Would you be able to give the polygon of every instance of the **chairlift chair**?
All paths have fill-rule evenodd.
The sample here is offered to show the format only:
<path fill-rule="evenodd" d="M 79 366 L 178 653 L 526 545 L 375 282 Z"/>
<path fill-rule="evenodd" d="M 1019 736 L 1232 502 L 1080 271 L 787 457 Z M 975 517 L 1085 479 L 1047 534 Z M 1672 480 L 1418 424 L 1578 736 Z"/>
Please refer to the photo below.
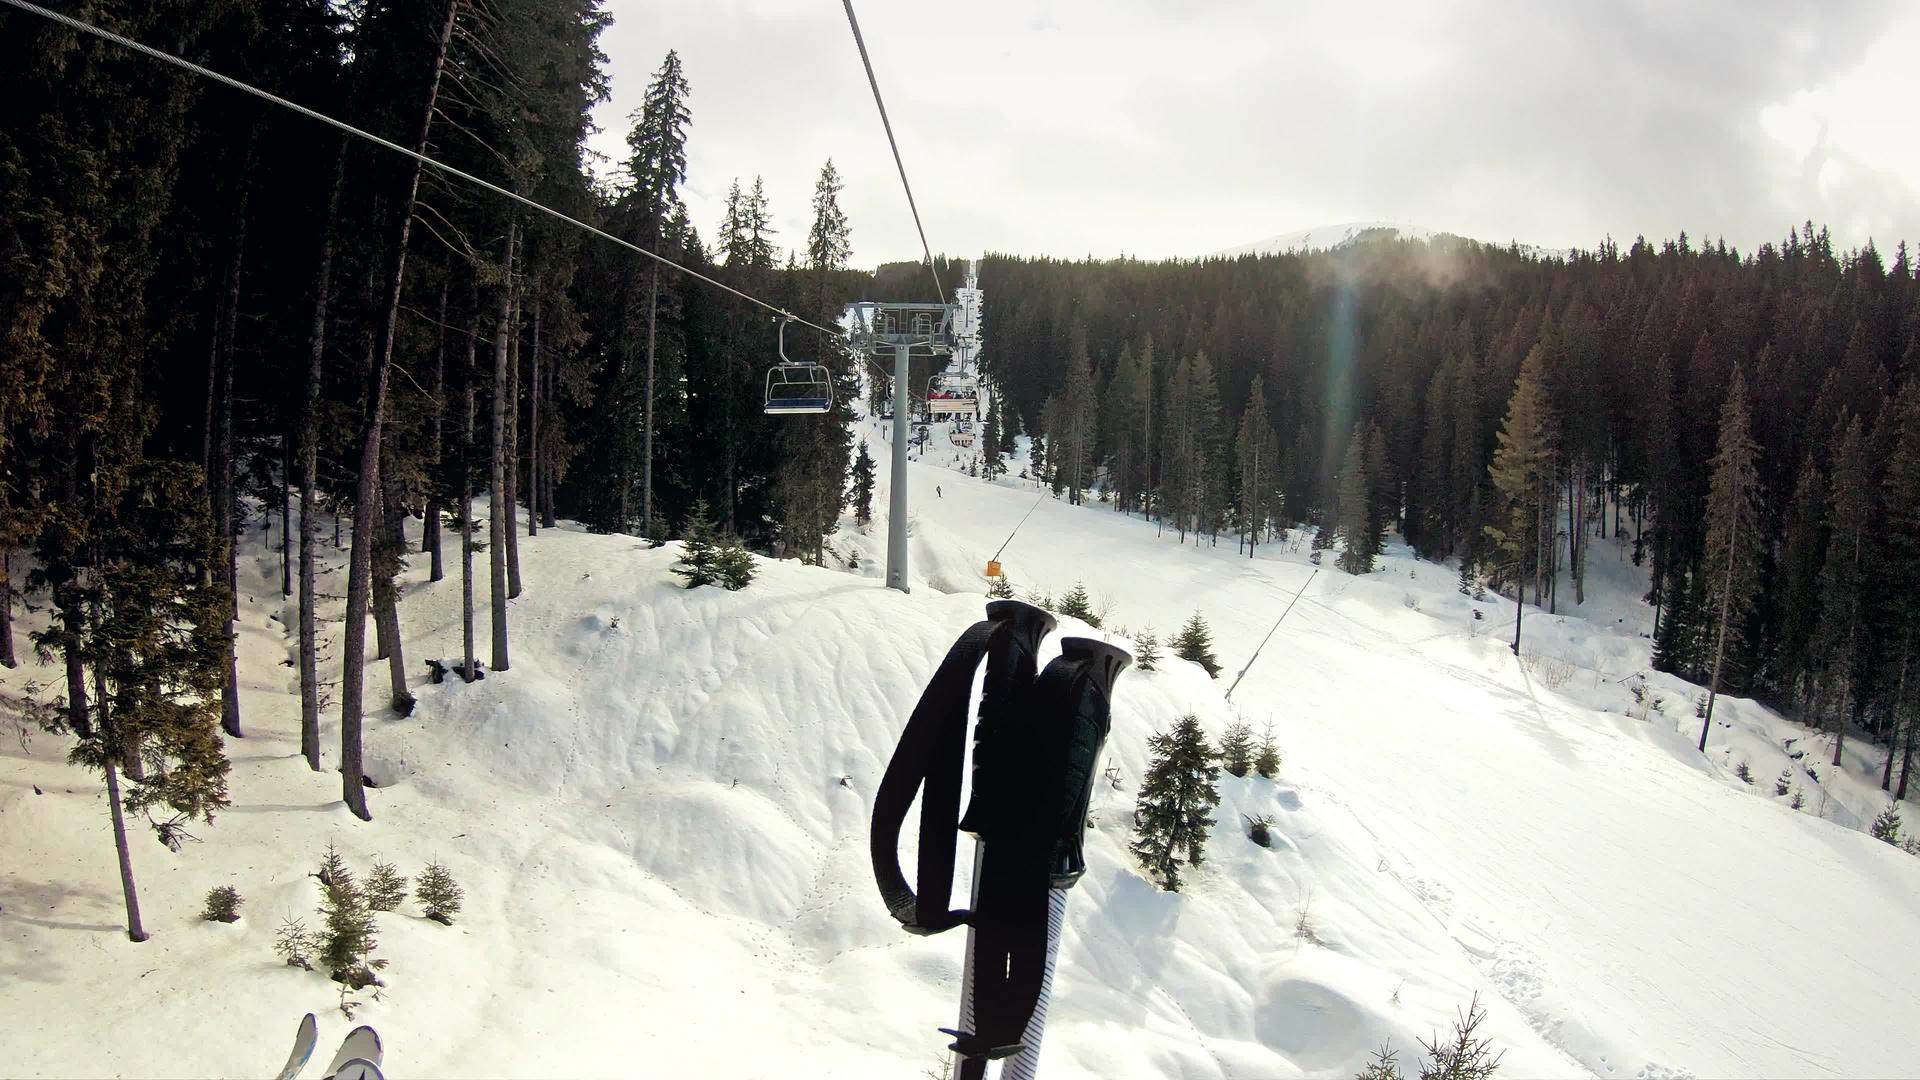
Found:
<path fill-rule="evenodd" d="M 970 418 L 976 414 L 978 406 L 977 380 L 972 376 L 953 374 L 934 375 L 929 381 L 927 394 L 928 410 L 930 414 L 963 418 Z"/>
<path fill-rule="evenodd" d="M 764 412 L 769 415 L 815 415 L 829 413 L 832 404 L 831 373 L 822 364 L 790 361 L 784 353 L 784 330 L 791 318 L 780 321 L 779 351 L 780 362 L 769 369 L 766 380 Z"/>

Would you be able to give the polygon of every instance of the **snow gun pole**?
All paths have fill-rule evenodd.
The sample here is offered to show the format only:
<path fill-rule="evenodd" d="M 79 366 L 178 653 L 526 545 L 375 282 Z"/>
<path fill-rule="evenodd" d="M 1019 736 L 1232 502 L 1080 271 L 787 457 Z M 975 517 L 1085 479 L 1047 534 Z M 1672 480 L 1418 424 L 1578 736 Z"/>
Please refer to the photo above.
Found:
<path fill-rule="evenodd" d="M 908 507 L 907 476 L 909 412 L 909 345 L 902 343 L 895 347 L 894 404 L 888 535 L 887 586 L 905 593 L 909 592 L 907 519 Z"/>
<path fill-rule="evenodd" d="M 1248 662 L 1240 671 L 1224 696 L 1224 700 L 1230 700 L 1232 694 L 1250 669 L 1280 624 L 1297 603 L 1312 580 L 1317 576 L 1318 568 L 1315 568 L 1266 635 Z"/>

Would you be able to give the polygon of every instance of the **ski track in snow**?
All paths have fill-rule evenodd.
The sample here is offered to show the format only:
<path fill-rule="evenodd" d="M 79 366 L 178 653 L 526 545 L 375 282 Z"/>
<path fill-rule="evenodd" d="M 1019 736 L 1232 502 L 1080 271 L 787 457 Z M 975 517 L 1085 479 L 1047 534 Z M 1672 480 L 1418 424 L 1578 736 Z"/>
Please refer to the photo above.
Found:
<path fill-rule="evenodd" d="M 1271 544 L 1250 560 L 1119 514 L 1044 498 L 1002 556 L 1017 586 L 1058 594 L 1081 579 L 1120 623 L 1170 632 L 1197 606 L 1212 624 L 1223 681 L 1178 660 L 1120 680 L 1107 756 L 1124 784 L 1095 791 L 1086 876 L 1071 897 L 1042 1071 L 1049 1077 L 1350 1076 L 1387 1039 L 1405 1063 L 1478 992 L 1507 1076 L 1897 1075 L 1915 1059 L 1920 862 L 1853 831 L 1876 811 L 1872 752 L 1855 744 L 1842 773 L 1807 774 L 1820 738 L 1748 703 L 1725 698 L 1707 758 L 1694 751 L 1689 715 L 1633 717 L 1625 678 L 1647 666 L 1641 585 L 1618 547 L 1597 546 L 1583 618 L 1527 613 L 1524 665 L 1508 653 L 1511 607 L 1457 595 L 1452 572 L 1395 550 L 1364 579 L 1323 568 L 1228 704 L 1220 695 L 1310 572 L 1304 551 Z M 244 741 L 232 744 L 234 806 L 178 856 L 132 841 L 152 943 L 126 943 L 97 779 L 65 765 L 59 738 L 0 743 L 0 1014 L 40 1023 L 0 1028 L 0 1061 L 24 1075 L 260 1075 L 280 1059 L 282 1031 L 308 1009 L 321 1015 L 323 1045 L 345 1028 L 325 978 L 280 967 L 267 952 L 275 923 L 316 903 L 308 870 L 330 838 L 355 862 L 446 860 L 467 887 L 467 909 L 447 928 L 403 911 L 379 917 L 389 988 L 358 1015 L 384 1031 L 393 1076 L 631 1075 L 640 1059 L 673 1076 L 916 1076 L 937 1063 L 958 992 L 962 935 L 902 935 L 874 895 L 865 844 L 871 794 L 917 692 L 949 642 L 981 611 L 981 564 L 1036 501 L 1030 482 L 983 483 L 952 471 L 971 455 L 936 442 L 913 465 L 913 596 L 883 590 L 885 515 L 866 533 L 844 523 L 835 550 L 860 562 L 852 575 L 766 562 L 745 593 L 678 589 L 668 548 L 563 527 L 523 539 L 527 592 L 512 603 L 514 666 L 474 684 L 421 685 L 413 718 L 368 717 L 373 824 L 346 816 L 333 773 L 310 774 L 299 759 L 291 603 L 277 597 L 277 556 L 250 536 L 241 562 Z M 1221 776 L 1222 800 L 1206 860 L 1174 895 L 1145 882 L 1125 847 L 1146 736 L 1190 710 L 1214 736 L 1235 714 L 1275 725 L 1285 760 L 1278 782 Z M 418 555 L 404 576 L 403 634 L 412 668 L 458 650 L 458 572 L 430 585 Z M 1730 777 L 1737 754 L 1763 784 L 1783 765 L 1811 798 L 1805 814 Z M 194 920 L 206 887 L 235 883 L 249 903 L 232 927 Z M 1275 820 L 1272 851 L 1248 843 L 1240 819 L 1256 813 Z M 1692 687 L 1656 674 L 1646 684 L 1686 714 Z M 322 623 L 322 679 L 338 680 L 337 624 Z M 57 672 L 29 665 L 0 677 L 8 694 Z M 322 711 L 326 762 L 336 761 L 337 708 Z M 385 664 L 368 665 L 368 700 L 384 703 Z M 475 615 L 485 658 L 484 559 Z M 1063 618 L 1063 632 L 1126 640 Z"/>

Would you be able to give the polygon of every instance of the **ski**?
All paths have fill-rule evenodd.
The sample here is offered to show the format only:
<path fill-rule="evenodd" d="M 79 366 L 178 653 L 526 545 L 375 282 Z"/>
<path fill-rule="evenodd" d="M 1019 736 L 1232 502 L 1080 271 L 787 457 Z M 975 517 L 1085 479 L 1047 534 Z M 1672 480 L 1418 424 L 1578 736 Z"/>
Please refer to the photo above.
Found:
<path fill-rule="evenodd" d="M 363 1025 L 352 1030 L 341 1043 L 326 1071 L 323 1080 L 346 1080 L 350 1077 L 378 1077 L 380 1064 L 383 1058 L 381 1041 L 376 1031 L 370 1026 Z M 364 1067 L 370 1065 L 374 1070 L 370 1073 L 365 1072 Z"/>
<path fill-rule="evenodd" d="M 373 1061 L 361 1058 L 355 1058 L 345 1063 L 329 1080 L 384 1080 L 384 1076 L 379 1065 Z"/>
<path fill-rule="evenodd" d="M 308 1013 L 299 1024 L 294 1044 L 283 1067 L 278 1073 L 275 1080 L 294 1080 L 308 1061 L 315 1047 L 317 1039 L 317 1024 L 314 1014 Z"/>

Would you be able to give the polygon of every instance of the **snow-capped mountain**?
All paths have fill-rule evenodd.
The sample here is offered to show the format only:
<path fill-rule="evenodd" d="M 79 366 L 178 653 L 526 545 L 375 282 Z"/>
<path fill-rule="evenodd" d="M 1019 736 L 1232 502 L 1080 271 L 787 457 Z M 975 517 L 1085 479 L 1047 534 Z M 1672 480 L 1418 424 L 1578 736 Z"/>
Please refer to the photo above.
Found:
<path fill-rule="evenodd" d="M 1279 234 L 1253 242 L 1209 253 L 1207 258 L 1232 258 L 1244 255 L 1264 255 L 1336 250 L 1367 242 L 1399 240 L 1414 241 L 1431 241 L 1448 237 L 1462 239 L 1455 234 L 1419 226 L 1378 221 L 1361 221 L 1317 226 Z M 1561 257 L 1563 252 L 1528 244 L 1517 244 L 1521 253 L 1533 258 Z M 1508 244 L 1490 241 L 1478 241 L 1503 249 Z"/>

